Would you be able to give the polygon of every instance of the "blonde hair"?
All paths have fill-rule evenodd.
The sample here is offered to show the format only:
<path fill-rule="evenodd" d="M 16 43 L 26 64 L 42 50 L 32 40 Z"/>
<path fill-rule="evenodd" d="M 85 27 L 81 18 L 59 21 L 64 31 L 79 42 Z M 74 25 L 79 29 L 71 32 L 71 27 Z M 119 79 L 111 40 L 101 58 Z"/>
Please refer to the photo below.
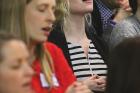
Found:
<path fill-rule="evenodd" d="M 0 7 L 0 29 L 2 29 L 6 31 L 11 31 L 9 32 L 15 33 L 21 37 L 24 41 L 27 41 L 27 36 L 25 31 L 24 20 L 24 8 L 26 4 L 25 0 L 1 0 Z"/>
<path fill-rule="evenodd" d="M 56 4 L 57 4 L 55 13 L 56 17 L 56 22 L 58 22 L 63 21 L 65 17 L 69 15 L 69 4 L 68 0 L 56 0 Z"/>
<path fill-rule="evenodd" d="M 28 44 L 26 45 L 30 45 L 31 41 L 30 42 L 29 37 L 26 31 L 25 30 L 25 24 L 24 13 L 26 5 L 27 4 L 31 2 L 31 0 L 0 0 L 1 1 L 0 4 L 0 29 L 2 29 L 6 31 L 10 31 L 11 32 L 20 36 L 22 40 L 23 40 Z M 41 62 L 42 69 L 45 75 L 47 81 L 52 88 L 53 84 L 52 79 L 53 72 L 54 74 L 54 69 L 53 62 L 51 56 L 48 51 L 44 46 L 43 44 L 40 44 L 36 46 L 36 51 L 35 51 L 37 55 L 38 59 L 39 58 Z M 63 18 L 67 13 L 67 5 L 65 1 L 68 1 L 66 0 L 56 0 L 56 17 L 57 21 L 60 20 L 64 19 Z M 10 32 L 6 32 L 8 33 Z"/>

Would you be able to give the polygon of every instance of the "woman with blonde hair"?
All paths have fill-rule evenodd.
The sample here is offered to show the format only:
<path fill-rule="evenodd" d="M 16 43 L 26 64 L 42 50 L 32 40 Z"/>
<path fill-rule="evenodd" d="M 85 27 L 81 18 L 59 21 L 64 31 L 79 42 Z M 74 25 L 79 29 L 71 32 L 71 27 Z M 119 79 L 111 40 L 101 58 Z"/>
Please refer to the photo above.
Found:
<path fill-rule="evenodd" d="M 48 42 L 47 43 L 48 36 L 56 19 L 54 14 L 56 13 L 56 14 L 59 18 L 62 16 L 63 11 L 65 11 L 65 5 L 63 0 L 13 0 L 0 0 L 0 29 L 7 30 L 5 31 L 10 31 L 15 34 L 19 35 L 27 44 L 31 54 L 31 59 L 33 62 L 33 67 L 36 73 L 37 74 L 33 77 L 32 84 L 32 85 L 34 89 L 37 93 L 84 93 L 90 93 L 90 90 L 83 84 L 78 82 L 72 83 L 76 80 L 63 55 L 60 49 L 53 44 Z M 62 14 L 61 16 L 57 14 Z"/>
<path fill-rule="evenodd" d="M 70 13 L 65 18 L 65 20 L 62 20 L 63 25 L 60 22 L 60 26 L 58 22 L 58 24 L 51 33 L 49 37 L 49 40 L 59 46 L 63 51 L 68 62 L 73 70 L 74 73 L 77 78 L 77 80 L 84 82 L 85 84 L 89 86 L 90 89 L 94 91 L 103 92 L 105 89 L 105 84 L 106 86 L 105 80 L 107 67 L 105 62 L 107 57 L 106 51 L 107 51 L 105 44 L 97 35 L 95 29 L 92 27 L 91 22 L 91 17 L 89 13 L 93 11 L 93 0 L 68 0 L 69 4 L 69 9 Z"/>

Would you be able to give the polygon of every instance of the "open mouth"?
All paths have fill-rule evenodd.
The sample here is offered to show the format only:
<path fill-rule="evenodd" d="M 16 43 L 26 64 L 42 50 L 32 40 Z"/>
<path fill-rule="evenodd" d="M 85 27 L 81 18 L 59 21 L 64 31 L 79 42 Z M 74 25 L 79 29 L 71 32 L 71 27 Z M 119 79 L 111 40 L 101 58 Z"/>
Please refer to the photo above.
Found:
<path fill-rule="evenodd" d="M 46 27 L 41 29 L 46 32 L 50 32 L 51 31 L 51 27 Z"/>
<path fill-rule="evenodd" d="M 44 35 L 49 36 L 50 33 L 52 29 L 52 27 L 46 27 L 41 29 L 44 31 Z"/>
<path fill-rule="evenodd" d="M 81 0 L 84 2 L 92 2 L 92 0 Z"/>

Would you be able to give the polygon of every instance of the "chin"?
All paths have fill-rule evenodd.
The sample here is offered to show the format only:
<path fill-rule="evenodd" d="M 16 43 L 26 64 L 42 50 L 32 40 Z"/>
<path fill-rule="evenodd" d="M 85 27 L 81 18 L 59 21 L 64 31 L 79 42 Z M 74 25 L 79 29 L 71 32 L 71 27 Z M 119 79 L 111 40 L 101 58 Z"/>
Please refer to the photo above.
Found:
<path fill-rule="evenodd" d="M 93 9 L 88 9 L 87 8 L 86 13 L 89 13 L 93 11 Z"/>
<path fill-rule="evenodd" d="M 93 7 L 89 6 L 85 8 L 87 9 L 86 10 L 91 12 L 92 10 L 93 12 Z"/>
<path fill-rule="evenodd" d="M 37 44 L 40 44 L 45 42 L 49 39 L 47 38 L 40 38 L 32 40 Z"/>

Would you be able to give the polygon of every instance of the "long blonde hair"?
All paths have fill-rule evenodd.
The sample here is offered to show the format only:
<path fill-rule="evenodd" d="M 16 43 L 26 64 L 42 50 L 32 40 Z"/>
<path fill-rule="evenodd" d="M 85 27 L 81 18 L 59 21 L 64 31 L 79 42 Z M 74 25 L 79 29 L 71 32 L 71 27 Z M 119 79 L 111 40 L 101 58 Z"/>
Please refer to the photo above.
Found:
<path fill-rule="evenodd" d="M 0 29 L 2 29 L 6 31 L 10 31 L 15 34 L 19 35 L 23 41 L 24 40 L 27 44 L 28 45 L 32 44 L 31 43 L 30 38 L 29 40 L 29 36 L 25 30 L 25 24 L 24 13 L 26 5 L 32 1 L 30 0 L 0 0 Z M 40 59 L 43 73 L 44 73 L 47 81 L 50 85 L 51 86 L 53 86 L 52 78 L 53 72 L 54 74 L 54 69 L 53 62 L 51 56 L 48 51 L 44 46 L 43 44 L 38 44 L 36 47 L 35 53 L 36 53 L 38 58 Z M 68 1 L 66 0 L 56 0 L 56 16 L 57 14 L 56 19 L 58 20 L 62 20 L 65 15 L 66 15 L 67 11 L 67 5 L 65 1 Z M 10 32 L 6 32 L 8 33 Z"/>

